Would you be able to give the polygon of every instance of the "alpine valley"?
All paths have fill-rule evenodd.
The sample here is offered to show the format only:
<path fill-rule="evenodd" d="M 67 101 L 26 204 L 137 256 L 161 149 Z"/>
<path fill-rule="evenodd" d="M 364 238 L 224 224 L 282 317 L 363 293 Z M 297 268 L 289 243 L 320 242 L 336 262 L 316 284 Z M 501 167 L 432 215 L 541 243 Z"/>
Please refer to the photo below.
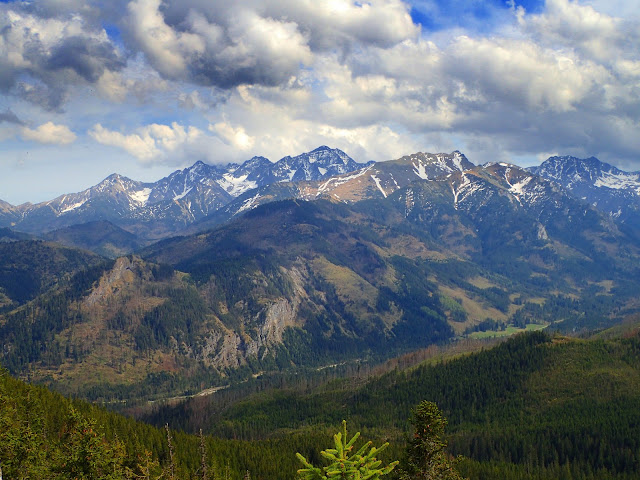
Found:
<path fill-rule="evenodd" d="M 487 331 L 502 332 L 544 328 L 574 334 L 605 328 L 637 317 L 640 306 L 640 245 L 637 219 L 640 194 L 640 174 L 623 172 L 591 158 L 552 157 L 534 170 L 500 162 L 476 166 L 457 150 L 449 154 L 417 153 L 391 161 L 360 164 L 339 150 L 321 147 L 311 152 L 273 162 L 258 156 L 240 165 L 213 166 L 198 162 L 155 183 L 142 183 L 114 174 L 92 188 L 36 205 L 0 205 L 0 327 L 1 363 L 10 371 L 68 394 L 104 401 L 158 398 L 195 393 L 272 372 L 318 371 L 328 365 L 376 363 L 395 355 Z"/>

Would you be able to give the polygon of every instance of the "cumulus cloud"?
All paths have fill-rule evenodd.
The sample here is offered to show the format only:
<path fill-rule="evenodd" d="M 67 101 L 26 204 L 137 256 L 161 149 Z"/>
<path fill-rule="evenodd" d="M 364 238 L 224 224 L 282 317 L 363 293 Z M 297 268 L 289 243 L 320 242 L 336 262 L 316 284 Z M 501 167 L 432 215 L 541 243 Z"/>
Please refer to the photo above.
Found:
<path fill-rule="evenodd" d="M 66 125 L 57 125 L 52 122 L 47 122 L 34 129 L 31 129 L 25 126 L 21 131 L 21 135 L 23 139 L 40 143 L 46 144 L 67 145 L 73 143 L 77 137 Z"/>
<path fill-rule="evenodd" d="M 322 2 L 311 0 L 270 0 L 265 2 L 262 8 L 263 14 L 278 18 L 287 18 L 296 23 L 309 39 L 309 44 L 314 51 L 330 50 L 339 47 L 348 51 L 359 45 L 372 45 L 377 47 L 388 48 L 407 39 L 417 38 L 420 30 L 413 22 L 410 16 L 410 4 L 397 0 L 373 0 L 366 2 L 356 2 L 349 0 L 333 0 Z"/>
<path fill-rule="evenodd" d="M 611 80 L 609 71 L 597 64 L 583 60 L 565 52 L 541 48 L 533 42 L 504 39 L 473 39 L 462 35 L 451 45 L 447 53 L 445 72 L 465 82 L 470 88 L 474 89 L 488 101 L 498 101 L 510 105 L 514 108 L 528 108 L 534 113 L 547 110 L 562 112 L 575 109 L 577 105 L 602 85 Z"/>
<path fill-rule="evenodd" d="M 80 14 L 71 14 L 65 18 L 43 17 L 29 11 L 29 4 L 3 4 L 0 9 L 0 92 L 16 94 L 47 109 L 59 109 L 66 99 L 71 86 L 96 82 L 106 71 L 117 71 L 123 68 L 124 62 L 104 30 L 89 26 Z"/>
<path fill-rule="evenodd" d="M 151 124 L 137 129 L 135 133 L 126 134 L 108 129 L 99 124 L 94 125 L 89 132 L 89 136 L 99 143 L 122 149 L 143 163 L 159 162 L 164 163 L 178 163 L 182 161 L 185 154 L 192 151 L 197 151 L 200 147 L 200 141 L 203 137 L 203 132 L 195 127 L 184 127 L 174 121 L 171 125 Z"/>
<path fill-rule="evenodd" d="M 226 19 L 227 24 L 222 26 L 212 22 L 200 11 L 191 9 L 184 11 L 184 18 L 176 25 L 168 25 L 160 9 L 160 0 L 134 0 L 128 6 L 130 16 L 128 21 L 130 35 L 154 67 L 166 78 L 185 80 L 198 84 L 218 86 L 226 88 L 245 83 L 257 83 L 271 85 L 282 83 L 297 72 L 301 64 L 309 62 L 311 57 L 306 41 L 294 23 L 259 16 L 253 11 L 239 7 L 233 17 Z"/>
<path fill-rule="evenodd" d="M 541 43 L 567 47 L 575 50 L 583 55 L 606 63 L 611 57 L 620 54 L 623 50 L 636 44 L 640 38 L 636 28 L 620 19 L 596 11 L 592 6 L 580 4 L 570 0 L 547 0 L 545 13 L 518 17 L 521 26 L 534 35 L 537 40 Z"/>
<path fill-rule="evenodd" d="M 266 0 L 259 2 L 243 0 L 232 3 L 221 0 L 208 1 L 194 0 L 161 2 L 157 0 L 132 0 L 128 6 L 127 32 L 132 43 L 144 53 L 153 67 L 167 78 L 185 80 L 196 84 L 230 88 L 240 85 L 283 85 L 299 73 L 302 66 L 311 65 L 317 53 L 337 49 L 345 53 L 361 46 L 373 45 L 386 48 L 406 39 L 418 37 L 419 29 L 412 21 L 406 4 L 399 0 L 375 0 L 361 3 L 348 0 L 334 0 L 323 2 L 308 0 Z"/>
<path fill-rule="evenodd" d="M 283 92 L 273 87 L 243 87 L 225 103 L 225 116 L 208 127 L 219 142 L 212 146 L 217 162 L 242 161 L 254 155 L 263 155 L 275 160 L 284 156 L 308 151 L 320 145 L 328 145 L 343 149 L 358 161 L 387 160 L 398 157 L 400 152 L 405 153 L 425 148 L 420 140 L 413 139 L 404 132 L 398 133 L 399 126 L 345 124 L 339 125 L 321 111 L 312 111 L 316 100 L 311 92 L 305 89 L 295 89 Z"/>
<path fill-rule="evenodd" d="M 245 151 L 253 147 L 256 139 L 248 135 L 243 126 L 235 127 L 226 122 L 220 122 L 209 126 L 210 131 L 214 132 L 223 142 L 241 151 Z"/>

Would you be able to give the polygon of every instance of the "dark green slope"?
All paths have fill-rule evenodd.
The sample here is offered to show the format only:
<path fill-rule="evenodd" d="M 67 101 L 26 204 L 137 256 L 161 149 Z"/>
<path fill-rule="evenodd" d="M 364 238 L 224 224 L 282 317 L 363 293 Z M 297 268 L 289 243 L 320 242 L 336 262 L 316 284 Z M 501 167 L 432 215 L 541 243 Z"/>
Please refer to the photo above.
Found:
<path fill-rule="evenodd" d="M 293 478 L 299 465 L 295 457 L 295 451 L 314 452 L 325 447 L 330 433 L 321 431 L 256 442 L 217 439 L 206 435 L 202 441 L 199 437 L 175 431 L 170 432 L 174 460 L 172 465 L 167 433 L 164 428 L 156 428 L 81 401 L 73 401 L 40 387 L 35 387 L 14 379 L 0 369 L 0 468 L 4 479 L 26 479 L 35 480 L 56 478 L 60 480 L 108 478 L 114 480 L 137 478 L 162 478 L 203 479 L 202 464 L 207 468 L 207 478 L 243 479 L 249 470 L 252 478 L 266 479 Z"/>
<path fill-rule="evenodd" d="M 142 245 L 138 238 L 133 234 L 119 227 L 108 221 L 95 221 L 71 226 L 53 231 L 43 235 L 45 239 L 68 246 L 89 250 L 108 258 L 114 258 L 128 254 L 140 248 Z"/>
<path fill-rule="evenodd" d="M 101 263 L 104 259 L 97 255 L 84 251 L 38 240 L 22 240 L 19 235 L 17 240 L 0 242 L 0 311 L 21 305 L 41 294 L 58 284 L 67 280 L 75 273 L 81 270 Z"/>
<path fill-rule="evenodd" d="M 483 478 L 480 473 L 495 470 L 496 478 L 553 478 L 564 467 L 576 474 L 568 478 L 634 478 L 640 471 L 640 337 L 609 340 L 573 340 L 536 333 L 516 337 L 490 350 L 441 364 L 427 365 L 403 372 L 392 372 L 358 387 L 349 380 L 334 383 L 310 394 L 282 391 L 261 394 L 221 411 L 214 398 L 194 399 L 179 407 L 157 413 L 157 418 L 170 419 L 178 424 L 192 425 L 190 415 L 198 415 L 198 425 L 206 425 L 209 431 L 236 437 L 262 438 L 293 430 L 302 430 L 334 424 L 345 418 L 355 427 L 402 441 L 405 432 L 409 431 L 408 410 L 424 399 L 437 402 L 448 418 L 451 450 L 470 459 L 465 465 L 471 478 Z"/>
<path fill-rule="evenodd" d="M 189 273 L 201 292 L 206 292 L 208 306 L 230 327 L 243 329 L 251 335 L 251 319 L 265 315 L 264 304 L 284 298 L 299 302 L 295 324 L 285 332 L 283 346 L 276 353 L 275 361 L 298 365 L 330 361 L 336 353 L 346 358 L 374 351 L 380 346 L 393 349 L 422 346 L 447 339 L 453 332 L 446 322 L 446 314 L 436 293 L 436 285 L 427 279 L 428 275 L 422 262 L 390 255 L 388 242 L 364 223 L 359 223 L 348 206 L 325 201 L 309 202 L 291 200 L 264 205 L 229 224 L 207 233 L 160 242 L 141 253 L 149 260 L 172 265 L 177 270 Z M 391 308 L 397 313 L 391 320 Z"/>
<path fill-rule="evenodd" d="M 29 234 L 20 232 L 14 231 L 9 228 L 3 227 L 5 228 L 0 228 L 0 242 L 12 242 L 22 240 L 34 240 L 35 238 L 34 236 Z"/>
<path fill-rule="evenodd" d="M 93 287 L 103 273 L 112 266 L 112 262 L 106 261 L 99 256 L 100 263 L 77 271 L 68 279 L 61 278 L 57 285 L 24 305 L 3 315 L 0 325 L 0 336 L 2 347 L 2 365 L 14 373 L 19 373 L 35 362 L 42 362 L 46 365 L 59 366 L 64 349 L 55 336 L 65 329 L 72 327 L 83 320 L 83 315 L 79 308 L 74 308 L 74 304 Z M 67 351 L 67 356 L 73 355 Z"/>

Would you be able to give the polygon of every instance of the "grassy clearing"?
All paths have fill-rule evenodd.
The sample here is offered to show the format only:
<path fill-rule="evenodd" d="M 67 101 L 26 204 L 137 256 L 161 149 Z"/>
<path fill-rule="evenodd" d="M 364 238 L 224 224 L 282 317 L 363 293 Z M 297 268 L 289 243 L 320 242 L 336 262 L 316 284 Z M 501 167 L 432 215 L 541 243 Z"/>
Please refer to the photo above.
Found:
<path fill-rule="evenodd" d="M 477 276 L 466 280 L 470 283 L 470 284 L 478 288 L 482 289 L 486 289 L 497 286 L 486 278 L 481 276 Z"/>
<path fill-rule="evenodd" d="M 461 334 L 467 327 L 475 325 L 487 318 L 493 318 L 503 322 L 507 320 L 506 315 L 497 309 L 489 306 L 474 299 L 469 297 L 467 292 L 459 288 L 452 288 L 440 284 L 439 291 L 442 295 L 453 299 L 457 299 L 461 301 L 462 308 L 466 311 L 468 320 L 465 322 L 450 322 L 456 334 Z"/>
<path fill-rule="evenodd" d="M 375 300 L 377 297 L 377 289 L 366 280 L 357 274 L 351 269 L 333 264 L 323 258 L 319 258 L 314 262 L 314 266 L 326 280 L 333 284 L 340 299 L 346 303 L 352 302 L 362 305 L 375 305 Z"/>
<path fill-rule="evenodd" d="M 535 331 L 544 329 L 548 325 L 528 324 L 525 329 L 509 326 L 503 331 L 497 331 L 475 332 L 469 334 L 469 338 L 478 339 L 483 339 L 499 337 L 507 337 L 515 334 L 520 333 L 527 331 Z"/>

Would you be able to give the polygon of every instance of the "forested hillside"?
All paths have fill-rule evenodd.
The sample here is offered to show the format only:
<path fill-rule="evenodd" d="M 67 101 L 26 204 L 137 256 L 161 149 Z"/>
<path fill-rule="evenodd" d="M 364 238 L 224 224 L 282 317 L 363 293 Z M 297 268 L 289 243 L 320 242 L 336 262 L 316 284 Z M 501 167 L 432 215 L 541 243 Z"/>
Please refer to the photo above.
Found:
<path fill-rule="evenodd" d="M 164 472 L 164 478 L 239 479 L 247 474 L 256 479 L 293 479 L 300 465 L 295 456 L 297 451 L 315 464 L 322 462 L 317 452 L 331 445 L 330 438 L 344 418 L 352 431 L 361 430 L 364 438 L 391 444 L 380 457 L 386 463 L 402 457 L 411 427 L 411 410 L 424 400 L 435 401 L 449 421 L 447 438 L 450 453 L 465 456 L 457 466 L 468 479 L 635 479 L 640 466 L 640 342 L 638 328 L 601 335 L 602 339 L 578 340 L 539 332 L 517 336 L 491 349 L 441 362 L 436 358 L 407 370 L 395 370 L 362 383 L 355 378 L 336 380 L 311 390 L 287 389 L 270 390 L 230 403 L 214 394 L 159 408 L 145 419 L 157 424 L 157 429 L 86 403 L 68 400 L 41 387 L 29 386 L 1 372 L 0 376 L 0 462 L 5 478 L 153 478 Z M 181 433 L 173 428 L 191 430 L 191 434 Z M 203 428 L 204 439 L 196 435 Z"/>
<path fill-rule="evenodd" d="M 325 447 L 333 432 L 320 429 L 257 442 L 218 439 L 210 436 L 195 436 L 164 428 L 156 428 L 110 412 L 102 408 L 79 401 L 72 401 L 42 388 L 28 385 L 12 378 L 4 371 L 0 371 L 0 471 L 4 480 L 23 479 L 35 480 L 46 479 L 103 479 L 118 480 L 142 478 L 241 480 L 249 471 L 252 478 L 267 479 L 293 478 L 300 465 L 295 456 L 295 452 L 316 452 Z"/>
<path fill-rule="evenodd" d="M 116 258 L 130 253 L 138 249 L 142 246 L 142 242 L 133 234 L 120 228 L 109 221 L 102 220 L 79 224 L 56 230 L 47 233 L 42 236 L 48 240 L 68 246 L 80 248 L 92 251 L 107 258 Z"/>
<path fill-rule="evenodd" d="M 21 234 L 17 234 L 7 229 L 3 229 L 1 233 L 4 240 L 0 242 L 0 314 L 20 306 L 53 288 L 66 282 L 76 273 L 104 262 L 103 258 L 89 252 L 61 246 L 57 244 L 28 238 Z"/>
<path fill-rule="evenodd" d="M 162 408 L 146 419 L 160 423 L 167 421 L 187 429 L 201 428 L 231 438 L 261 439 L 278 437 L 287 433 L 334 425 L 345 417 L 352 426 L 374 436 L 392 439 L 394 453 L 410 428 L 408 411 L 423 399 L 435 401 L 449 419 L 451 452 L 467 457 L 460 469 L 471 478 L 529 479 L 534 478 L 634 478 L 640 470 L 640 340 L 637 331 L 625 337 L 608 340 L 579 340 L 536 333 L 516 337 L 490 350 L 442 363 L 430 363 L 405 371 L 394 371 L 356 387 L 351 380 L 337 381 L 312 393 L 301 393 L 294 390 L 265 392 L 230 406 L 217 403 L 216 396 L 190 399 L 185 405 Z"/>

